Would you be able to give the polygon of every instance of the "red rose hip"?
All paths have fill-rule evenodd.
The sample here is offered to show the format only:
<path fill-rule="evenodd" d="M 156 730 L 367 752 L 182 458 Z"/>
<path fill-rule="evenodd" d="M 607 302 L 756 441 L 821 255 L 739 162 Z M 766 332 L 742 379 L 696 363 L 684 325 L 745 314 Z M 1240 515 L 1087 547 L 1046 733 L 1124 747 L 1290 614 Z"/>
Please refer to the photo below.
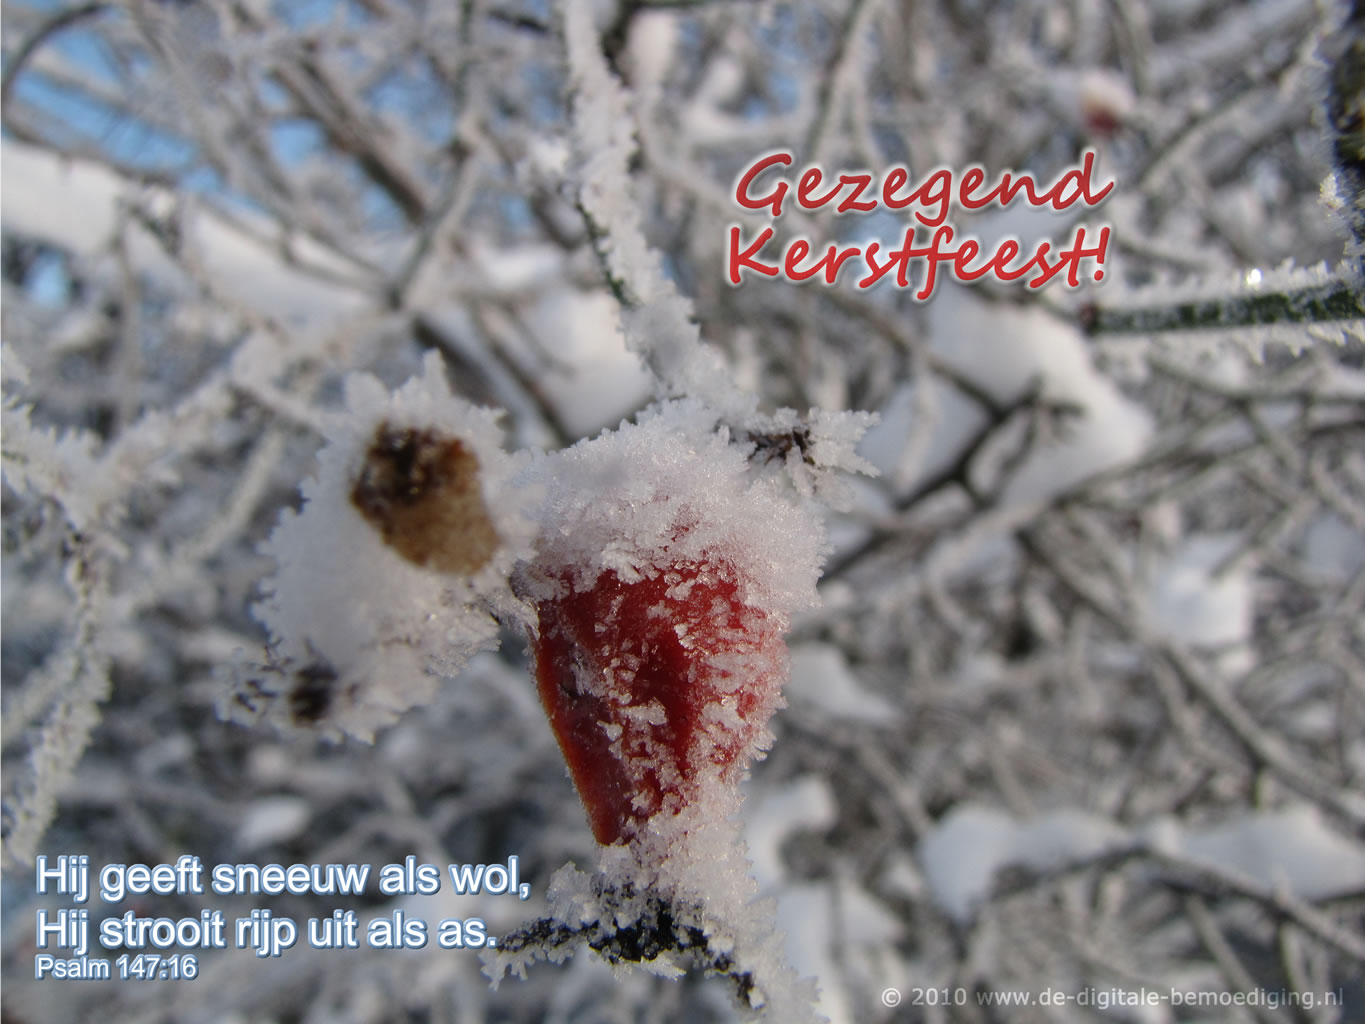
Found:
<path fill-rule="evenodd" d="M 575 587 L 570 576 L 559 577 L 559 595 L 538 603 L 539 633 L 535 646 L 538 690 L 598 841 L 606 846 L 630 839 L 658 815 L 673 815 L 707 796 L 712 787 L 737 785 L 753 755 L 766 746 L 768 718 L 781 704 L 780 689 L 788 669 L 782 630 L 772 616 L 743 602 L 732 571 L 725 566 L 682 561 L 628 582 L 606 569 L 591 584 Z"/>

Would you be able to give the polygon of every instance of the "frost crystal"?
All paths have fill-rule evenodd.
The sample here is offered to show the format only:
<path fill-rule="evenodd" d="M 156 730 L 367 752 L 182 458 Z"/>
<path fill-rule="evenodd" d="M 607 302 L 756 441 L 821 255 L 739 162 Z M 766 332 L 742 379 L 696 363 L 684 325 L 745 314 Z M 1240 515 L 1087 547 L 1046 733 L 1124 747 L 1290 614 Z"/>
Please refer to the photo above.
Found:
<path fill-rule="evenodd" d="M 698 402 L 680 401 L 663 404 L 615 430 L 556 454 L 540 457 L 525 473 L 524 481 L 545 490 L 541 521 L 555 525 L 542 531 L 537 544 L 536 571 L 527 581 L 531 596 L 542 600 L 561 592 L 553 579 L 568 568 L 577 586 L 590 586 L 603 571 L 612 570 L 631 583 L 680 562 L 730 564 L 736 571 L 741 602 L 782 619 L 817 602 L 815 586 L 824 545 L 821 522 L 813 512 L 798 505 L 779 478 L 755 478 L 745 451 L 730 440 L 727 430 L 713 430 L 715 416 Z"/>

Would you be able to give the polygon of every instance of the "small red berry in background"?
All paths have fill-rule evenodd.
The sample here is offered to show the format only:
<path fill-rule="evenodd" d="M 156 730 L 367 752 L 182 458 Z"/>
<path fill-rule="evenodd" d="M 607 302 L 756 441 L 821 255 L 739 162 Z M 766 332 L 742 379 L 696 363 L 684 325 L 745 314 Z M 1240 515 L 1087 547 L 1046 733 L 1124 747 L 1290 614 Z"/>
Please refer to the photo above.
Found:
<path fill-rule="evenodd" d="M 604 845 L 628 841 L 658 815 L 673 815 L 707 796 L 710 787 L 737 785 L 752 756 L 763 746 L 764 726 L 781 703 L 780 690 L 789 669 L 781 626 L 771 616 L 742 602 L 730 567 L 686 560 L 625 583 L 613 570 L 603 571 L 590 585 L 575 588 L 570 578 L 561 579 L 561 595 L 539 603 L 539 635 L 535 646 L 537 683 L 541 697 L 598 841 Z"/>
<path fill-rule="evenodd" d="M 1127 127 L 1137 111 L 1137 98 L 1128 80 L 1117 72 L 1092 67 L 1067 88 L 1069 102 L 1075 105 L 1081 125 L 1090 139 L 1111 140 Z"/>

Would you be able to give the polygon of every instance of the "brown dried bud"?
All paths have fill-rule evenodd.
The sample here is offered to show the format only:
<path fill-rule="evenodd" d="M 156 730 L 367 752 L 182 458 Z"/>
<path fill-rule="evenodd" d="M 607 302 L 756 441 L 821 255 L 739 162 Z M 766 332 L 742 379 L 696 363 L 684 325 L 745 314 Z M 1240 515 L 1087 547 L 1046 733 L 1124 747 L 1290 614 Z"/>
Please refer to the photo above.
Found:
<path fill-rule="evenodd" d="M 351 491 L 351 503 L 393 549 L 413 564 L 445 572 L 471 574 L 486 565 L 501 542 L 484 503 L 480 486 L 478 458 L 464 442 L 428 429 L 398 428 L 385 421 L 377 429 L 361 471 Z"/>

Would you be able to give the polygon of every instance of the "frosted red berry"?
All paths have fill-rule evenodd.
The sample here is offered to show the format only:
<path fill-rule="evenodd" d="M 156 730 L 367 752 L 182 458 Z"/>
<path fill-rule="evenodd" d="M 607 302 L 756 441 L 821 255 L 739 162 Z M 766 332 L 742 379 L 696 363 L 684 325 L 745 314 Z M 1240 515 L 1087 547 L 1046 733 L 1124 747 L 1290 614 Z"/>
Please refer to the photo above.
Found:
<path fill-rule="evenodd" d="M 745 604 L 728 567 L 682 562 L 629 582 L 608 569 L 589 585 L 574 588 L 570 578 L 560 578 L 560 596 L 539 603 L 539 634 L 534 648 L 539 692 L 598 841 L 606 845 L 629 839 L 656 816 L 675 814 L 696 801 L 706 799 L 711 787 L 735 785 L 766 735 L 764 725 L 781 702 L 779 691 L 788 669 L 781 629 L 771 616 Z"/>

